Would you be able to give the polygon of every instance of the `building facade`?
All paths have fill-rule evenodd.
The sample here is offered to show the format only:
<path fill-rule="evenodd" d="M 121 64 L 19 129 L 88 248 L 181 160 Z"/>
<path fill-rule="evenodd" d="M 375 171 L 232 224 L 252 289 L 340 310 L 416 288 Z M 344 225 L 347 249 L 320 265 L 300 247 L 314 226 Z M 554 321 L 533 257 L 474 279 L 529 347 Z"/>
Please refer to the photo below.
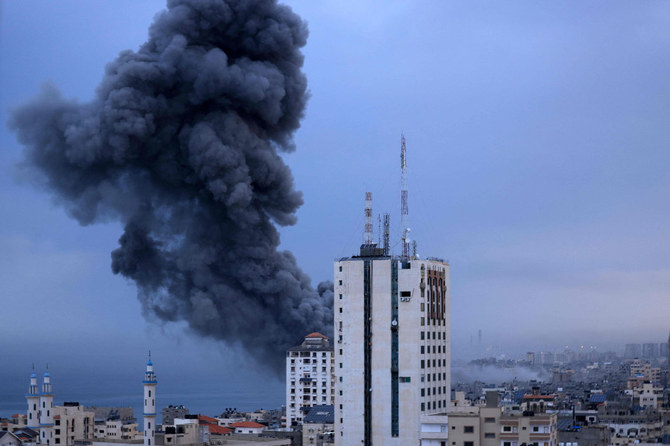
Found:
<path fill-rule="evenodd" d="M 65 402 L 63 406 L 55 406 L 53 410 L 54 416 L 53 441 L 53 445 L 71 446 L 75 444 L 75 441 L 82 441 L 93 440 L 95 433 L 95 429 L 94 412 L 86 409 L 77 402 Z"/>
<path fill-rule="evenodd" d="M 449 293 L 449 264 L 441 260 L 425 260 L 388 256 L 374 244 L 361 245 L 360 255 L 336 261 L 334 266 L 335 400 L 335 445 L 418 445 L 422 415 L 444 412 L 448 406 L 450 398 Z"/>
<path fill-rule="evenodd" d="M 333 347 L 326 336 L 319 333 L 312 333 L 306 336 L 302 344 L 287 350 L 286 369 L 286 426 L 292 428 L 301 423 L 307 410 L 314 405 L 334 405 L 334 366 Z"/>

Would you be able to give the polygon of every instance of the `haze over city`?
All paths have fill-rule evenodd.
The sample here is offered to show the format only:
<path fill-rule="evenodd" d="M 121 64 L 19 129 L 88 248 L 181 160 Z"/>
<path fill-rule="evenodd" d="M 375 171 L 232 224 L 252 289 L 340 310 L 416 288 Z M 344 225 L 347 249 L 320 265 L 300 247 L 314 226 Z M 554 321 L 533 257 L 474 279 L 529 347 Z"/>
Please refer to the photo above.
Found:
<path fill-rule="evenodd" d="M 399 147 L 401 131 L 407 139 L 410 228 L 420 255 L 446 258 L 451 264 L 451 340 L 454 359 L 472 358 L 471 340 L 482 328 L 484 345 L 495 354 L 595 346 L 620 351 L 627 342 L 660 342 L 667 338 L 670 276 L 669 230 L 667 225 L 670 157 L 669 98 L 670 52 L 667 43 L 668 3 L 582 2 L 445 4 L 441 2 L 386 2 L 383 7 L 369 3 L 288 1 L 288 5 L 306 22 L 310 33 L 302 50 L 309 94 L 304 117 L 294 135 L 295 151 L 280 154 L 304 200 L 294 225 L 280 228 L 281 249 L 290 250 L 316 290 L 318 282 L 333 280 L 333 259 L 355 254 L 363 240 L 364 192 L 373 192 L 373 214 L 391 212 L 391 251 L 400 252 Z M 82 227 L 19 167 L 24 155 L 14 131 L 0 126 L 1 201 L 0 212 L 0 289 L 4 319 L 0 332 L 5 340 L 0 353 L 13 360 L 0 371 L 0 395 L 21 394 L 32 363 L 47 364 L 71 391 L 90 392 L 106 380 L 121 388 L 138 380 L 147 350 L 152 350 L 164 388 L 234 396 L 233 389 L 244 389 L 249 406 L 264 400 L 277 406 L 283 400 L 283 378 L 236 342 L 227 343 L 196 335 L 182 322 L 164 322 L 142 310 L 135 283 L 112 273 L 110 253 L 117 249 L 123 226 L 113 219 Z M 11 110 L 35 97 L 45 81 L 56 86 L 65 98 L 91 102 L 106 67 L 123 49 L 138 50 L 163 2 L 112 1 L 0 2 L 0 121 L 7 123 Z M 243 299 L 227 309 L 232 315 L 243 310 Z M 251 323 L 245 329 L 252 335 L 259 328 Z"/>

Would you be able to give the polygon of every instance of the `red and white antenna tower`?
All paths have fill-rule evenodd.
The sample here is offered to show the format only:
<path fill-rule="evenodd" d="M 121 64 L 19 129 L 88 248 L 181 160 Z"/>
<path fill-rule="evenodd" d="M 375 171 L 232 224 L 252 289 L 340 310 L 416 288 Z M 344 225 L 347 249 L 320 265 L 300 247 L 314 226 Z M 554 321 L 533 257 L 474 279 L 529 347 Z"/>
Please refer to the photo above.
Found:
<path fill-rule="evenodd" d="M 372 212 L 372 192 L 366 192 L 365 215 L 365 227 L 364 244 L 369 245 L 373 244 L 373 235 Z"/>
<path fill-rule="evenodd" d="M 406 176 L 407 172 L 406 147 L 404 134 L 401 134 L 401 210 L 402 243 L 402 258 L 406 259 L 409 258 L 409 240 L 408 236 L 409 232 L 408 223 L 408 201 L 407 180 Z"/>

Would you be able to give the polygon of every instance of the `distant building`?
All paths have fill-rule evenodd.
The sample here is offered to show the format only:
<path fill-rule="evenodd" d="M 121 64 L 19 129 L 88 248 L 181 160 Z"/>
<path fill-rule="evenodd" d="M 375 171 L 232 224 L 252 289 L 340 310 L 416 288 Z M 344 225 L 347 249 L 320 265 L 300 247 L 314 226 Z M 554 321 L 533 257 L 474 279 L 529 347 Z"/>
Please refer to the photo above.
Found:
<path fill-rule="evenodd" d="M 625 347 L 624 354 L 624 358 L 627 359 L 641 358 L 642 356 L 642 349 L 641 344 L 626 344 Z"/>
<path fill-rule="evenodd" d="M 639 359 L 635 359 L 629 363 L 630 371 L 630 376 L 628 382 L 628 389 L 632 389 L 635 387 L 639 387 L 644 381 L 648 381 L 652 383 L 657 384 L 661 382 L 661 369 L 658 367 L 652 367 L 650 363 Z"/>
<path fill-rule="evenodd" d="M 642 345 L 642 357 L 649 360 L 656 360 L 659 356 L 659 343 L 646 343 Z"/>
<path fill-rule="evenodd" d="M 663 388 L 655 385 L 649 382 L 645 382 L 640 386 L 633 388 L 633 405 L 645 408 L 661 409 L 663 406 L 664 397 L 663 396 Z"/>
<path fill-rule="evenodd" d="M 182 405 L 169 405 L 161 410 L 162 418 L 162 425 L 170 425 L 174 424 L 174 418 L 183 418 L 189 414 L 189 409 Z"/>
<path fill-rule="evenodd" d="M 334 405 L 334 368 L 333 347 L 326 336 L 319 333 L 311 333 L 305 337 L 301 345 L 292 348 L 287 351 L 286 364 L 286 427 L 292 428 L 301 423 L 305 412 L 314 405 Z"/>

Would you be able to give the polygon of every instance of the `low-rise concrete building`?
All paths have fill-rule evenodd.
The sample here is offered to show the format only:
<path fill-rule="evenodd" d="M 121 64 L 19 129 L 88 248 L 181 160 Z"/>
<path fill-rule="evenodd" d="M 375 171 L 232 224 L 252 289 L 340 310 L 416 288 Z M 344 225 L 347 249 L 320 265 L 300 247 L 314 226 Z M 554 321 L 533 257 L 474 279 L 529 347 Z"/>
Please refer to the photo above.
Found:
<path fill-rule="evenodd" d="M 498 396 L 496 392 L 487 392 L 485 406 L 453 406 L 454 411 L 441 414 L 424 416 L 421 420 L 420 446 L 519 446 L 523 444 L 538 446 L 557 446 L 557 414 L 549 413 L 514 410 L 507 410 L 502 407 L 498 407 Z"/>
<path fill-rule="evenodd" d="M 322 445 L 325 439 L 322 434 L 330 434 L 331 438 L 334 428 L 334 406 L 330 405 L 318 405 L 312 407 L 304 418 L 302 434 L 303 439 L 302 446 L 318 446 L 320 441 Z"/>

